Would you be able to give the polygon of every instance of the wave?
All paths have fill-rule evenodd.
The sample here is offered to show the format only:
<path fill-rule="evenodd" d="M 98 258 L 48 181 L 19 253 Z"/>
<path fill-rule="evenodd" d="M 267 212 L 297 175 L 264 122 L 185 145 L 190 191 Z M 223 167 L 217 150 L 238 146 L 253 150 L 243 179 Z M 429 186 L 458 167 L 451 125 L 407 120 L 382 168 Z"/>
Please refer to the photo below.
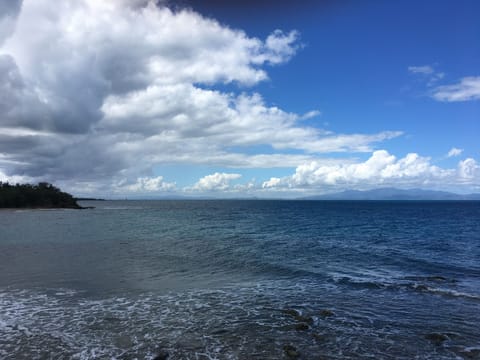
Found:
<path fill-rule="evenodd" d="M 294 344 L 305 358 L 325 357 L 330 359 L 359 358 L 408 359 L 410 358 L 449 359 L 454 355 L 447 346 L 434 350 L 425 334 L 436 331 L 428 321 L 424 324 L 429 329 L 412 336 L 415 328 L 408 321 L 405 328 L 382 325 L 386 320 L 375 310 L 340 308 L 332 302 L 330 316 L 322 316 L 325 306 L 320 297 L 309 298 L 316 287 L 312 284 L 299 284 L 288 281 L 266 281 L 215 289 L 198 289 L 160 295 L 151 293 L 93 298 L 81 292 L 63 289 L 20 291 L 12 290 L 0 292 L 0 358 L 10 360 L 17 358 L 41 358 L 47 348 L 50 357 L 79 359 L 114 358 L 120 359 L 133 358 L 153 359 L 159 352 L 169 352 L 171 359 L 277 359 L 285 357 L 283 350 L 286 344 Z M 467 345 L 475 345 L 460 336 L 450 339 L 460 349 L 474 353 Z M 295 309 L 294 313 L 301 314 L 300 318 L 313 319 L 298 331 L 297 320 L 287 309 Z M 460 330 L 452 327 L 451 331 L 461 334 Z"/>
<path fill-rule="evenodd" d="M 454 297 L 470 299 L 480 301 L 480 294 L 474 294 L 450 289 L 440 288 L 434 288 L 427 286 L 422 285 L 418 286 L 414 286 L 415 291 L 417 289 L 422 292 L 427 292 L 440 295 L 443 296 L 450 297 Z"/>
<path fill-rule="evenodd" d="M 336 284 L 368 289 L 381 289 L 393 291 L 413 291 L 421 293 L 438 295 L 446 297 L 461 298 L 480 301 L 480 294 L 476 293 L 472 293 L 440 286 L 436 285 L 439 283 L 447 285 L 454 285 L 458 283 L 457 280 L 435 275 L 436 276 L 409 276 L 398 279 L 371 279 L 347 276 L 333 276 L 332 281 Z"/>

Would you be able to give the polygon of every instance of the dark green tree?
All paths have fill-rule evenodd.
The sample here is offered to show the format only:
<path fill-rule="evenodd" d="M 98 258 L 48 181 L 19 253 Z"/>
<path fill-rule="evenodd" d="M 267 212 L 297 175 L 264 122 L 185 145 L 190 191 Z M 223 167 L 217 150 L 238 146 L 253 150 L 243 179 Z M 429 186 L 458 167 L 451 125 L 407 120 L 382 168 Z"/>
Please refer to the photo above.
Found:
<path fill-rule="evenodd" d="M 13 185 L 6 182 L 0 182 L 0 208 L 73 208 L 80 209 L 80 207 L 73 196 L 67 193 L 62 191 L 53 185 L 45 182 L 41 182 L 36 185 L 28 184 L 18 184 Z"/>

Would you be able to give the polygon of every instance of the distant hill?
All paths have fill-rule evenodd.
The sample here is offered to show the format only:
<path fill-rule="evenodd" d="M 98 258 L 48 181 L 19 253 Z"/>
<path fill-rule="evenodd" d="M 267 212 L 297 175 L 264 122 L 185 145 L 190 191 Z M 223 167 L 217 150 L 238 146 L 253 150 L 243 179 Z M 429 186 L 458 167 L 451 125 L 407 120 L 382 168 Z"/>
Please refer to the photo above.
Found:
<path fill-rule="evenodd" d="M 306 197 L 301 199 L 308 200 L 480 200 L 480 194 L 468 194 L 464 195 L 441 191 L 426 190 L 418 189 L 409 189 L 405 190 L 393 188 L 381 188 L 366 191 L 350 190 L 337 193 L 314 196 Z"/>
<path fill-rule="evenodd" d="M 77 203 L 73 196 L 62 191 L 49 183 L 43 182 L 36 185 L 28 184 L 18 184 L 12 185 L 8 183 L 4 183 L 0 182 L 0 208 L 62 208 L 83 209 Z"/>

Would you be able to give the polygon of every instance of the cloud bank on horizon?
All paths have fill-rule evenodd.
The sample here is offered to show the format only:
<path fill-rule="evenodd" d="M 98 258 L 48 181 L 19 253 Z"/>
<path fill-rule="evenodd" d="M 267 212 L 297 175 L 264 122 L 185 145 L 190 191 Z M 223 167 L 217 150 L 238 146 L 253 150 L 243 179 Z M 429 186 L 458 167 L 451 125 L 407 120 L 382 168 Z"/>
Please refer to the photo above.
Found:
<path fill-rule="evenodd" d="M 269 103 L 255 88 L 269 80 L 269 69 L 287 65 L 305 46 L 298 31 L 273 29 L 264 39 L 252 36 L 188 9 L 173 10 L 167 6 L 148 1 L 119 1 L 69 0 L 58 2 L 43 0 L 1 1 L 0 9 L 0 181 L 22 182 L 43 181 L 53 182 L 76 194 L 149 195 L 172 193 L 187 194 L 255 195 L 272 197 L 308 192 L 319 193 L 350 188 L 368 188 L 382 186 L 444 188 L 462 191 L 480 190 L 480 165 L 471 157 L 460 159 L 454 167 L 441 167 L 432 162 L 432 158 L 412 151 L 400 159 L 383 148 L 388 141 L 404 136 L 403 128 L 386 128 L 371 132 L 335 132 L 320 124 L 321 109 L 313 108 L 302 114 Z M 427 77 L 431 99 L 440 103 L 477 101 L 480 97 L 480 77 L 466 76 L 454 83 L 440 84 L 444 76 L 429 65 L 411 66 L 407 70 L 414 75 Z M 185 186 L 177 186 L 182 167 L 203 166 L 216 169 Z M 178 173 L 168 178 L 157 170 L 172 163 L 179 167 Z M 447 144 L 448 158 L 461 156 L 463 151 Z M 260 179 L 248 178 L 242 172 L 246 169 L 259 169 Z M 285 176 L 269 176 L 269 169 L 291 169 Z"/>

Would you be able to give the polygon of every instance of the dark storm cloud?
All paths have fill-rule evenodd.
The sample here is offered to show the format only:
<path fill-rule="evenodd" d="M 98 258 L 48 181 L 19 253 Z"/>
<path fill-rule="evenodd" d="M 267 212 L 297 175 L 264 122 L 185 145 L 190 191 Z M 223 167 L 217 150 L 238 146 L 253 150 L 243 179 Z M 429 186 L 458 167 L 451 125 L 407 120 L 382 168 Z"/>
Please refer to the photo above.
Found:
<path fill-rule="evenodd" d="M 61 130 L 62 126 L 58 126 L 67 118 L 60 111 L 56 114 L 60 124 L 55 124 L 55 117 L 47 105 L 41 102 L 35 92 L 27 86 L 12 56 L 8 55 L 0 55 L 0 91 L 1 95 L 0 102 L 0 126 L 7 127 L 24 127 L 37 130 Z M 57 111 L 62 109 L 57 106 Z"/>
<path fill-rule="evenodd" d="M 24 88 L 23 80 L 12 57 L 8 55 L 0 55 L 0 92 L 2 95 L 0 98 L 0 113 L 4 115 L 9 113 L 18 102 L 18 98 L 19 94 Z"/>
<path fill-rule="evenodd" d="M 66 39 L 61 39 L 64 34 L 58 33 L 54 40 L 46 36 L 36 40 L 37 49 L 29 50 L 28 58 L 22 61 L 27 64 L 22 73 L 12 55 L 0 55 L 0 109 L 1 113 L 0 126 L 21 126 L 33 129 L 76 134 L 87 133 L 92 125 L 98 122 L 102 116 L 101 107 L 106 97 L 111 94 L 121 94 L 143 88 L 150 82 L 144 59 L 150 57 L 152 51 L 133 39 L 119 39 L 112 45 L 103 40 L 100 33 L 98 41 L 104 41 L 101 47 L 77 49 Z M 29 28 L 29 22 L 36 21 L 27 17 L 21 20 Z M 20 34 L 18 41 L 22 41 L 22 37 L 29 34 Z M 28 74 L 28 81 L 23 78 Z"/>
<path fill-rule="evenodd" d="M 7 16 L 16 16 L 21 8 L 22 0 L 0 0 L 0 17 Z"/>
<path fill-rule="evenodd" d="M 8 160 L 12 162 L 9 167 L 7 175 L 17 174 L 35 178 L 40 177 L 53 182 L 71 179 L 78 179 L 95 181 L 112 180 L 106 178 L 128 166 L 128 157 L 110 150 L 116 140 L 106 137 L 95 138 L 76 135 L 69 137 L 54 135 L 39 135 L 17 136 L 0 135 L 0 152 L 9 154 Z"/>
<path fill-rule="evenodd" d="M 30 90 L 26 85 L 12 56 L 8 55 L 0 55 L 0 126 L 20 126 L 38 130 L 44 128 L 46 124 L 45 121 L 47 118 L 44 106 L 41 103 L 35 93 Z"/>
<path fill-rule="evenodd" d="M 0 134 L 0 153 L 24 153 L 30 151 L 37 152 L 38 148 L 42 143 L 41 139 L 36 136 L 15 136 Z"/>
<path fill-rule="evenodd" d="M 22 0 L 0 0 L 0 46 L 9 35 L 10 35 L 14 28 L 16 18 L 20 10 L 22 4 Z"/>
<path fill-rule="evenodd" d="M 24 127 L 37 130 L 45 130 L 64 133 L 83 133 L 87 131 L 90 124 L 100 119 L 101 113 L 99 109 L 103 101 L 98 90 L 89 83 L 85 76 L 80 77 L 79 81 L 71 81 L 72 74 L 60 73 L 55 81 L 60 87 L 55 91 L 50 91 L 55 88 L 51 86 L 47 101 L 42 101 L 35 89 L 35 84 L 31 86 L 24 80 L 14 59 L 9 55 L 0 55 L 0 91 L 2 95 L 0 99 L 0 126 L 13 127 Z"/>

